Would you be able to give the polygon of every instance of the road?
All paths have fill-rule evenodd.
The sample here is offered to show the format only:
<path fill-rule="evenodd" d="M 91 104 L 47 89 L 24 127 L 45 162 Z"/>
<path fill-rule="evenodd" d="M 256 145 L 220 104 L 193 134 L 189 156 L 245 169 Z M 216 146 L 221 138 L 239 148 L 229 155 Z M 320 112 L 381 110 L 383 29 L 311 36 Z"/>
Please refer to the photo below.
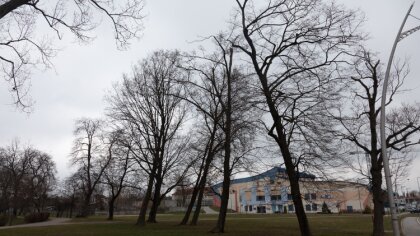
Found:
<path fill-rule="evenodd" d="M 420 236 L 420 218 L 418 217 L 407 217 L 402 220 L 402 230 L 405 236 Z"/>

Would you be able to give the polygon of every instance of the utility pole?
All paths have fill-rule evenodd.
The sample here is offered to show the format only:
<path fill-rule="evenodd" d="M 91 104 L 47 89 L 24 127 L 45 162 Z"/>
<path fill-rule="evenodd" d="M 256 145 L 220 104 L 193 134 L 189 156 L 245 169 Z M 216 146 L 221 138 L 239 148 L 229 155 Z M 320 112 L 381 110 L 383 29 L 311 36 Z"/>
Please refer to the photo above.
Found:
<path fill-rule="evenodd" d="M 402 32 L 408 17 L 414 5 L 414 2 L 410 7 L 401 25 L 396 38 L 393 45 L 391 53 L 389 58 L 382 91 L 381 106 L 380 125 L 381 147 L 382 154 L 387 188 L 388 196 L 391 212 L 393 231 L 393 236 L 400 236 L 398 217 L 396 213 L 393 190 L 392 189 L 392 184 L 389 165 L 389 160 L 387 156 L 386 148 L 387 148 L 386 142 L 385 131 L 385 113 L 386 95 L 391 67 L 395 52 L 398 42 L 413 33 L 420 29 L 420 26 L 414 28 L 404 32 Z"/>

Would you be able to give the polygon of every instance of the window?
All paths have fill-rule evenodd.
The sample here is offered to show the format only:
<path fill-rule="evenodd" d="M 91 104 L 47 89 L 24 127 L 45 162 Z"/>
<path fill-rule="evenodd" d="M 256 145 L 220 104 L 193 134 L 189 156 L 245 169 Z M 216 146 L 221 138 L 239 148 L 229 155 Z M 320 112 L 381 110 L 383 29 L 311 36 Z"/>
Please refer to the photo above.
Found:
<path fill-rule="evenodd" d="M 306 206 L 306 211 L 311 211 L 311 206 L 312 205 L 308 204 Z"/>
<path fill-rule="evenodd" d="M 347 211 L 348 213 L 352 213 L 353 211 L 353 207 L 351 206 L 347 206 Z"/>
<path fill-rule="evenodd" d="M 311 195 L 311 200 L 316 200 L 316 195 L 317 194 L 313 193 Z"/>
<path fill-rule="evenodd" d="M 331 199 L 332 198 L 330 194 L 323 194 L 319 197 L 322 198 L 327 199 Z"/>
<path fill-rule="evenodd" d="M 287 196 L 288 200 L 293 200 L 292 195 L 293 194 L 288 194 Z"/>
<path fill-rule="evenodd" d="M 271 201 L 281 200 L 281 196 L 279 195 L 272 195 L 271 197 Z"/>
<path fill-rule="evenodd" d="M 312 211 L 317 211 L 318 205 L 314 203 L 313 205 L 312 203 Z"/>
<path fill-rule="evenodd" d="M 266 213 L 266 207 L 264 206 L 258 206 L 257 209 L 257 213 Z"/>
<path fill-rule="evenodd" d="M 307 192 L 304 196 L 305 201 L 306 200 L 309 200 L 310 198 L 310 194 L 308 193 Z"/>
<path fill-rule="evenodd" d="M 248 210 L 248 205 L 246 205 L 244 207 L 246 213 Z"/>
<path fill-rule="evenodd" d="M 255 200 L 260 201 L 265 201 L 265 196 L 257 196 L 257 199 Z"/>
<path fill-rule="evenodd" d="M 294 205 L 288 205 L 288 211 L 294 211 Z"/>
<path fill-rule="evenodd" d="M 249 207 L 249 211 L 252 212 L 252 205 L 249 205 L 251 206 L 247 206 Z"/>
<path fill-rule="evenodd" d="M 283 212 L 284 208 L 283 210 L 283 205 L 277 205 L 277 212 Z"/>

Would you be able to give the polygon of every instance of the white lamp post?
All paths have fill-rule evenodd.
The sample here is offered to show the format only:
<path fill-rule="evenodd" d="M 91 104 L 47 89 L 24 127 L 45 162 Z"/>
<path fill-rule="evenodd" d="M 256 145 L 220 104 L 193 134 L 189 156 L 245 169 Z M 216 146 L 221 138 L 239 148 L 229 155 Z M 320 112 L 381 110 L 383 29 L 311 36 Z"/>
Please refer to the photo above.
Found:
<path fill-rule="evenodd" d="M 386 95 L 391 67 L 393 59 L 398 42 L 416 31 L 420 30 L 420 26 L 414 28 L 404 32 L 402 32 L 405 24 L 410 13 L 414 5 L 414 2 L 410 7 L 403 21 L 393 45 L 392 49 L 388 63 L 383 86 L 381 102 L 380 128 L 381 144 L 381 148 L 383 160 L 387 189 L 389 201 L 391 212 L 392 224 L 393 228 L 394 236 L 400 236 L 398 218 L 396 214 L 393 191 L 392 190 L 392 185 L 389 164 L 389 162 L 386 151 L 387 145 L 386 147 L 385 126 L 385 113 Z"/>

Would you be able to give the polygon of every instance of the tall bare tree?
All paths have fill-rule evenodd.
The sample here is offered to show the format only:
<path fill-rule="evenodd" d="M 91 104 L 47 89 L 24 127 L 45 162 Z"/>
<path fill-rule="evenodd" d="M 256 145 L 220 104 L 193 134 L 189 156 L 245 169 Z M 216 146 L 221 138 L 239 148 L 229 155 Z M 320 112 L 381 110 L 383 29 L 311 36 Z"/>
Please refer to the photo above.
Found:
<path fill-rule="evenodd" d="M 350 101 L 346 111 L 343 107 L 345 104 L 337 108 L 336 117 L 341 123 L 341 129 L 337 134 L 343 139 L 348 141 L 368 156 L 369 169 L 373 194 L 374 212 L 374 220 L 373 235 L 378 236 L 385 235 L 383 220 L 384 202 L 382 186 L 383 182 L 382 169 L 383 171 L 383 162 L 379 137 L 379 118 L 381 107 L 380 102 L 383 83 L 383 75 L 380 62 L 373 57 L 370 53 L 362 49 L 354 64 L 354 73 L 350 78 L 353 84 L 350 88 L 349 99 Z M 418 103 L 411 105 L 404 105 L 394 108 L 388 112 L 386 119 L 386 142 L 387 148 L 396 151 L 401 151 L 411 146 L 419 144 L 419 141 L 416 136 L 420 133 L 420 107 Z M 391 81 L 389 97 L 387 99 L 386 106 L 390 105 L 394 98 L 401 88 L 404 80 L 408 73 L 404 65 L 400 67 L 397 66 Z"/>
<path fill-rule="evenodd" d="M 136 225 L 146 225 L 146 212 L 151 199 L 152 205 L 149 215 L 148 222 L 156 222 L 156 211 L 163 197 L 182 181 L 182 176 L 188 172 L 189 162 L 188 157 L 185 153 L 189 142 L 185 135 L 181 134 L 181 129 L 186 117 L 186 105 L 178 96 L 182 88 L 175 81 L 189 75 L 179 68 L 180 57 L 178 52 L 164 51 L 157 51 L 134 67 L 131 76 L 125 76 L 122 82 L 114 87 L 114 91 L 108 98 L 109 105 L 108 115 L 129 133 L 133 143 L 131 151 L 139 166 L 148 176 L 148 182 L 138 219 Z M 175 172 L 177 177 L 170 186 L 162 186 L 172 179 L 168 176 L 174 176 Z M 167 187 L 163 192 L 162 187 Z"/>
<path fill-rule="evenodd" d="M 89 42 L 93 38 L 91 31 L 98 26 L 101 20 L 101 15 L 106 17 L 112 25 L 118 48 L 127 48 L 130 39 L 138 37 L 143 27 L 142 23 L 144 0 L 126 0 L 122 1 L 108 0 L 69 1 L 65 0 L 46 1 L 32 0 L 1 0 L 0 5 L 0 49 L 3 53 L 0 57 L 0 75 L 11 85 L 10 90 L 14 98 L 15 104 L 22 108 L 27 108 L 32 104 L 27 95 L 31 70 L 35 67 L 43 66 L 47 68 L 52 66 L 51 58 L 55 56 L 57 51 L 52 44 L 52 38 L 46 33 L 38 33 L 34 28 L 44 25 L 61 40 L 65 31 L 69 32 L 82 42 Z"/>
<path fill-rule="evenodd" d="M 223 232 L 225 223 L 229 195 L 230 179 L 234 169 L 244 155 L 237 155 L 240 146 L 236 143 L 247 143 L 248 147 L 253 147 L 243 139 L 246 132 L 250 132 L 255 127 L 252 121 L 256 116 L 252 112 L 250 100 L 251 95 L 247 81 L 240 67 L 234 65 L 234 58 L 232 45 L 226 40 L 224 35 L 222 34 L 211 38 L 215 46 L 215 52 L 199 55 L 189 55 L 189 63 L 184 67 L 193 74 L 189 81 L 182 81 L 187 86 L 183 95 L 185 99 L 195 107 L 199 115 L 196 122 L 204 124 L 206 136 L 204 143 L 202 164 L 199 173 L 200 175 L 196 183 L 196 187 L 192 197 L 189 208 L 195 204 L 196 208 L 191 223 L 192 225 L 196 225 L 200 214 L 201 204 L 211 165 L 220 167 L 220 172 L 223 173 L 223 189 L 220 194 L 221 200 L 221 206 L 217 226 L 212 230 L 215 232 Z M 213 162 L 216 156 L 220 157 L 221 167 Z M 188 208 L 186 214 L 182 222 L 185 224 L 189 216 Z M 193 195 L 198 190 L 197 196 Z"/>
<path fill-rule="evenodd" d="M 360 35 L 357 30 L 361 21 L 357 12 L 347 10 L 333 3 L 327 4 L 319 0 L 280 0 L 261 2 L 249 0 L 236 0 L 237 6 L 237 12 L 232 24 L 233 31 L 232 42 L 236 48 L 241 50 L 254 70 L 260 85 L 260 90 L 265 100 L 266 107 L 272 118 L 271 124 L 266 124 L 269 134 L 275 141 L 280 149 L 290 183 L 292 195 L 300 228 L 301 235 L 312 235 L 301 199 L 301 193 L 299 187 L 299 170 L 306 157 L 311 157 L 315 155 L 299 153 L 303 144 L 310 146 L 310 142 L 296 142 L 305 138 L 308 131 L 317 126 L 306 126 L 307 122 L 312 120 L 316 124 L 314 117 L 311 113 L 319 117 L 316 111 L 323 111 L 324 102 L 335 90 L 334 86 L 330 86 L 334 71 L 351 45 L 360 39 Z"/>
<path fill-rule="evenodd" d="M 115 139 L 116 141 L 111 150 L 110 149 L 112 157 L 108 166 L 105 170 L 103 174 L 103 184 L 107 186 L 108 198 L 108 220 L 113 220 L 115 204 L 116 201 L 125 187 L 131 186 L 128 182 L 129 175 L 135 170 L 133 167 L 134 163 L 130 154 L 130 145 L 126 143 L 122 130 L 117 130 L 110 133 L 111 139 Z"/>
<path fill-rule="evenodd" d="M 91 202 L 94 191 L 98 186 L 105 170 L 109 165 L 112 159 L 112 149 L 117 140 L 116 137 L 107 138 L 104 134 L 103 125 L 103 120 L 82 118 L 82 119 L 76 121 L 74 133 L 75 138 L 71 155 L 72 157 L 72 164 L 78 167 L 77 173 L 81 181 L 81 186 L 83 193 L 83 203 L 80 210 L 80 216 L 86 217 L 91 213 Z"/>
<path fill-rule="evenodd" d="M 201 157 L 201 161 L 198 167 L 195 184 L 192 193 L 190 201 L 183 219 L 181 225 L 187 224 L 194 205 L 196 206 L 194 215 L 191 224 L 196 225 L 201 208 L 201 204 L 207 182 L 207 176 L 210 170 L 211 164 L 217 152 L 220 151 L 223 145 L 223 140 L 221 133 L 220 123 L 223 117 L 223 110 L 221 102 L 225 88 L 225 81 L 219 78 L 221 75 L 216 71 L 220 65 L 220 59 L 215 54 L 210 57 L 195 55 L 187 55 L 186 57 L 188 62 L 182 67 L 192 74 L 187 80 L 183 81 L 179 80 L 183 87 L 182 98 L 195 107 L 197 112 L 196 123 L 197 140 L 194 144 L 196 149 Z"/>
<path fill-rule="evenodd" d="M 28 175 L 27 180 L 27 193 L 29 197 L 28 201 L 31 201 L 35 209 L 40 213 L 44 208 L 49 196 L 48 195 L 53 189 L 56 183 L 56 171 L 55 164 L 49 154 L 33 149 L 27 154 L 32 156 L 29 165 Z"/>

